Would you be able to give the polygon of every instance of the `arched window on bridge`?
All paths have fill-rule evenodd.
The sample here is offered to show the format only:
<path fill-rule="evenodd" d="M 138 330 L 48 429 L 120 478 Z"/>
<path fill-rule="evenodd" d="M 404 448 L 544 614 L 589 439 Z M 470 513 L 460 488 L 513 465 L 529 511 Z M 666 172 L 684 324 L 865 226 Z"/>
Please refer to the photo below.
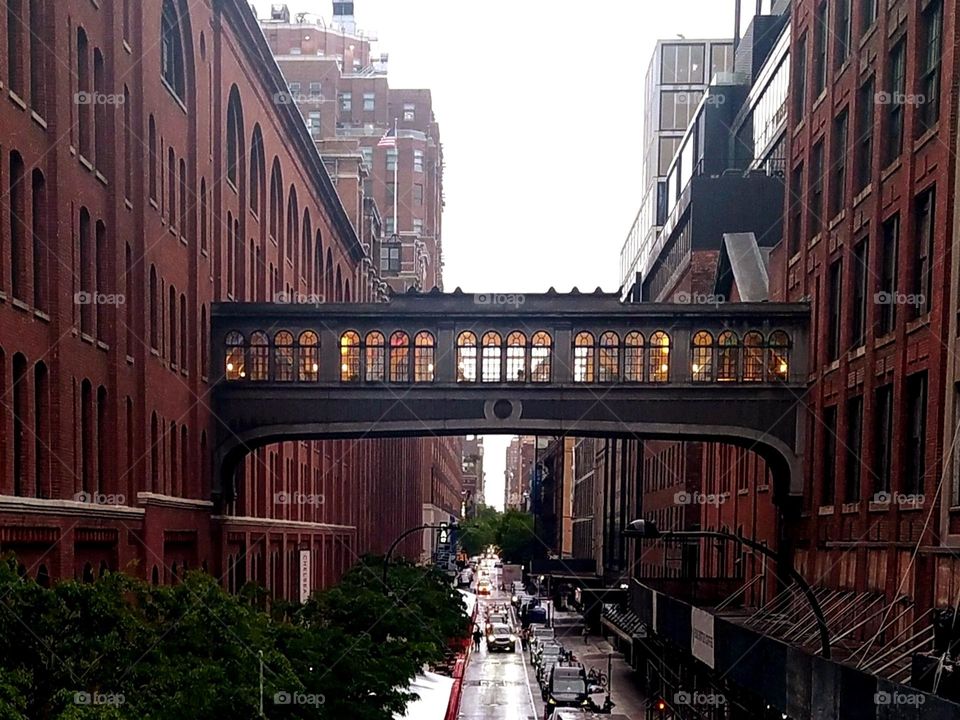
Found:
<path fill-rule="evenodd" d="M 231 331 L 226 335 L 225 342 L 226 353 L 225 362 L 225 376 L 228 381 L 238 380 L 246 377 L 245 368 L 245 341 L 242 334 L 235 331 Z"/>
<path fill-rule="evenodd" d="M 340 340 L 340 378 L 341 382 L 358 382 L 360 379 L 360 360 L 361 356 L 360 341 L 360 337 L 358 333 L 354 331 L 347 331 L 342 334 Z"/>
<path fill-rule="evenodd" d="M 481 380 L 484 382 L 501 382 L 502 349 L 502 339 L 498 332 L 491 331 L 484 334 L 482 338 L 482 371 Z"/>
<path fill-rule="evenodd" d="M 506 359 L 506 380 L 509 382 L 522 382 L 526 381 L 526 345 L 527 340 L 525 334 L 518 331 L 510 333 L 507 338 Z"/>
<path fill-rule="evenodd" d="M 274 380 L 286 382 L 294 380 L 293 368 L 294 366 L 294 358 L 293 337 L 291 333 L 287 331 L 280 331 L 274 335 Z"/>
<path fill-rule="evenodd" d="M 365 356 L 365 382 L 383 382 L 385 378 L 385 339 L 382 333 L 376 331 L 372 331 L 366 335 L 364 352 Z"/>
<path fill-rule="evenodd" d="M 477 378 L 477 337 L 473 332 L 465 331 L 458 335 L 456 352 L 457 368 L 457 382 L 474 382 Z"/>
<path fill-rule="evenodd" d="M 574 382 L 583 383 L 593 382 L 595 375 L 595 357 L 596 351 L 594 337 L 590 332 L 580 332 L 575 336 L 574 343 Z"/>
<path fill-rule="evenodd" d="M 713 380 L 713 356 L 714 350 L 712 334 L 706 331 L 701 331 L 694 334 L 691 347 L 692 353 L 691 363 L 692 379 L 695 382 L 708 382 Z"/>
<path fill-rule="evenodd" d="M 778 330 L 771 333 L 768 339 L 767 348 L 767 381 L 786 381 L 789 376 L 789 363 L 790 341 L 789 336 L 783 331 Z"/>
<path fill-rule="evenodd" d="M 721 382 L 735 382 L 738 378 L 739 359 L 740 349 L 738 336 L 735 332 L 728 330 L 719 333 L 717 344 L 717 380 Z"/>
<path fill-rule="evenodd" d="M 532 339 L 530 371 L 532 382 L 547 383 L 551 381 L 552 349 L 552 338 L 550 334 L 544 331 L 535 332 Z"/>
<path fill-rule="evenodd" d="M 254 381 L 265 381 L 269 379 L 269 337 L 263 331 L 257 331 L 251 334 L 250 351 L 250 358 L 251 368 L 250 379 Z"/>
<path fill-rule="evenodd" d="M 603 333 L 600 337 L 599 346 L 598 381 L 602 383 L 614 383 L 620 381 L 620 339 L 617 333 L 608 331 Z"/>
<path fill-rule="evenodd" d="M 670 339 L 668 334 L 662 331 L 658 331 L 650 335 L 648 357 L 648 371 L 647 375 L 650 382 L 667 382 L 669 378 L 670 344 Z"/>
<path fill-rule="evenodd" d="M 641 332 L 634 331 L 627 334 L 624 341 L 624 380 L 627 382 L 643 382 L 644 378 L 644 338 Z"/>
<path fill-rule="evenodd" d="M 756 331 L 750 331 L 745 334 L 743 340 L 743 346 L 744 362 L 742 379 L 746 382 L 762 382 L 764 365 L 763 357 L 764 347 L 764 339 L 761 333 Z"/>
<path fill-rule="evenodd" d="M 431 333 L 426 331 L 421 331 L 415 336 L 414 353 L 414 382 L 432 382 L 434 378 L 435 339 Z"/>
<path fill-rule="evenodd" d="M 408 334 L 401 331 L 396 331 L 390 337 L 389 382 L 405 383 L 410 381 L 410 339 Z"/>
<path fill-rule="evenodd" d="M 308 330 L 301 333 L 298 339 L 298 352 L 299 364 L 298 381 L 305 382 L 316 382 L 319 377 L 319 365 L 318 350 L 319 338 L 315 332 Z"/>

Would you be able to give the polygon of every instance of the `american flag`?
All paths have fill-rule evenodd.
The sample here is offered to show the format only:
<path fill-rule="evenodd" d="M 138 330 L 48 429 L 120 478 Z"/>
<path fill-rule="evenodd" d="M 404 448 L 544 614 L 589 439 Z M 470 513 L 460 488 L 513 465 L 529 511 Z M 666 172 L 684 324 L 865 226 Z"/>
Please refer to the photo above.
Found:
<path fill-rule="evenodd" d="M 390 127 L 384 134 L 378 142 L 377 147 L 396 147 L 396 135 L 394 129 Z"/>

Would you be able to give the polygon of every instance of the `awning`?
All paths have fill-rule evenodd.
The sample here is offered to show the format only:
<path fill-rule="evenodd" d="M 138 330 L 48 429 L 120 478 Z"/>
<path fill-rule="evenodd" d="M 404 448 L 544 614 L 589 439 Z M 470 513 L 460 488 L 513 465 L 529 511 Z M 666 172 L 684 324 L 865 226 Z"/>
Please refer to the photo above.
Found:
<path fill-rule="evenodd" d="M 601 623 L 627 642 L 631 642 L 635 636 L 641 635 L 641 628 L 644 622 L 639 615 L 631 609 L 613 604 L 604 604 L 602 614 Z"/>
<path fill-rule="evenodd" d="M 410 702 L 406 709 L 406 713 L 402 715 L 394 714 L 394 720 L 444 720 L 446 715 L 454 682 L 453 678 L 448 677 L 429 672 L 416 676 L 408 689 L 420 698 Z"/>

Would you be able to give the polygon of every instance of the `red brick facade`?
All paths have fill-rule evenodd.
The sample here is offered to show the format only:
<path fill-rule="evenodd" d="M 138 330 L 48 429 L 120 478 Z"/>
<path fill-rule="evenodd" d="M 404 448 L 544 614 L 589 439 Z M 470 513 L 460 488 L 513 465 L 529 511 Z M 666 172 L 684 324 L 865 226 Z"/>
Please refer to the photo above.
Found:
<path fill-rule="evenodd" d="M 80 577 L 119 567 L 161 582 L 188 568 L 207 567 L 232 588 L 256 578 L 276 594 L 296 597 L 298 550 L 312 550 L 312 587 L 331 583 L 363 552 L 377 550 L 420 519 L 421 493 L 412 444 L 404 441 L 287 443 L 258 451 L 246 461 L 236 500 L 221 509 L 209 501 L 213 427 L 208 390 L 222 370 L 208 365 L 208 322 L 211 302 L 233 300 L 354 301 L 377 297 L 359 240 L 295 106 L 275 101 L 287 88 L 248 5 L 240 0 L 190 5 L 182 0 L 147 3 L 118 0 L 72 3 L 14 2 L 1 19 L 0 56 L 5 58 L 0 113 L 0 370 L 0 551 L 16 551 L 31 575 Z"/>

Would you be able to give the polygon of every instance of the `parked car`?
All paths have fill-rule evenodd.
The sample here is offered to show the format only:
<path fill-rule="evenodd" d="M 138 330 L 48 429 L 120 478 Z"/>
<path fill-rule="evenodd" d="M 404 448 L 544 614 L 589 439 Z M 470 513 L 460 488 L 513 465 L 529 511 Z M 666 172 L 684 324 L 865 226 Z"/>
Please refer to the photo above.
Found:
<path fill-rule="evenodd" d="M 540 625 L 530 625 L 530 647 L 532 651 L 537 649 L 544 641 L 554 640 L 555 636 L 555 631 L 551 628 Z"/>
<path fill-rule="evenodd" d="M 512 629 L 509 625 L 501 623 L 495 623 L 488 634 L 486 641 L 487 652 L 516 652 L 517 638 Z"/>
<path fill-rule="evenodd" d="M 562 645 L 554 640 L 544 640 L 536 649 L 532 649 L 530 655 L 531 663 L 537 668 L 541 663 L 543 655 L 546 653 L 555 653 L 562 654 L 563 650 Z"/>
<path fill-rule="evenodd" d="M 590 698 L 587 677 L 582 665 L 565 665 L 555 664 L 545 676 L 546 680 L 542 688 L 543 698 L 547 702 L 545 715 L 548 715 L 551 710 L 557 707 L 586 708 L 590 705 Z"/>
<path fill-rule="evenodd" d="M 537 679 L 542 689 L 545 685 L 547 679 L 552 668 L 561 662 L 564 656 L 564 651 L 562 647 L 556 647 L 550 646 L 545 648 L 540 658 L 537 668 Z"/>
<path fill-rule="evenodd" d="M 481 579 L 477 584 L 477 595 L 489 595 L 491 592 L 491 585 L 489 581 L 485 579 Z"/>

